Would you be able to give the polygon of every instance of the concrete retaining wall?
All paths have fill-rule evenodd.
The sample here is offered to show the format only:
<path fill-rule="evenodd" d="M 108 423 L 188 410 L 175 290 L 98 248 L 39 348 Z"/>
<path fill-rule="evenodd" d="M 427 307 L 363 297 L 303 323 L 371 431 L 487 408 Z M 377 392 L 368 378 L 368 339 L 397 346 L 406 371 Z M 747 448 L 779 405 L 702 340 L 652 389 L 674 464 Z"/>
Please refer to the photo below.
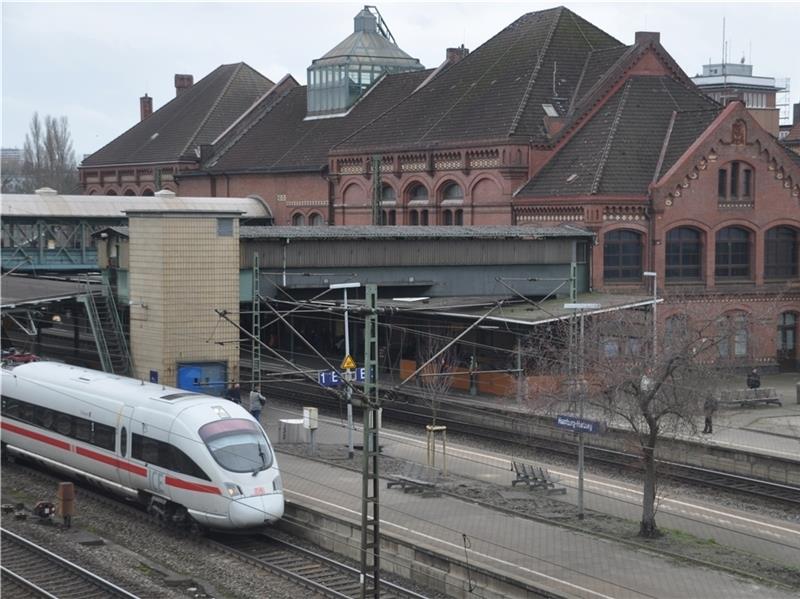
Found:
<path fill-rule="evenodd" d="M 387 532 L 385 526 L 381 531 L 381 571 L 395 574 L 408 580 L 412 580 L 429 590 L 439 592 L 458 599 L 470 599 L 476 596 L 468 590 L 470 581 L 480 591 L 478 596 L 489 599 L 518 598 L 522 599 L 557 598 L 565 597 L 544 587 L 538 588 L 524 580 L 502 575 L 470 564 L 469 570 L 465 566 L 463 556 L 415 546 L 409 541 Z M 287 501 L 284 518 L 279 522 L 279 528 L 316 544 L 328 550 L 356 561 L 360 561 L 360 523 L 322 513 L 296 503 Z"/>

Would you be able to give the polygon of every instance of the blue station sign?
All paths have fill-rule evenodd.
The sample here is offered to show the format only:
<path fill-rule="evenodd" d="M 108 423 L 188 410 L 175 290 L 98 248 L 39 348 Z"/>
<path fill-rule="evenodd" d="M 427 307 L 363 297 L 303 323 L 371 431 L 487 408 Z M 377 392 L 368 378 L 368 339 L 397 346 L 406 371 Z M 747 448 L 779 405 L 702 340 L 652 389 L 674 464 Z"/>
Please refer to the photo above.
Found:
<path fill-rule="evenodd" d="M 318 375 L 318 381 L 321 386 L 328 387 L 336 387 L 342 385 L 344 382 L 342 373 L 335 371 L 321 371 Z M 353 369 L 351 382 L 363 383 L 365 379 L 365 367 Z"/>
<path fill-rule="evenodd" d="M 606 428 L 606 423 L 591 420 L 581 419 L 577 417 L 565 415 L 557 415 L 555 425 L 561 428 L 569 429 L 575 432 L 584 432 L 596 434 L 604 432 Z"/>

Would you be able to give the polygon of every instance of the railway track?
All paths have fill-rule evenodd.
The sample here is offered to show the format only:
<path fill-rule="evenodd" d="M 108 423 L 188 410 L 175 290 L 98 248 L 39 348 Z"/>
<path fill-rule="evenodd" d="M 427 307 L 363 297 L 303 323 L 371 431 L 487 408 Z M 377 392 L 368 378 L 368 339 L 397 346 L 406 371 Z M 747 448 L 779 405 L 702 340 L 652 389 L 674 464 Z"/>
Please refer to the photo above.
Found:
<path fill-rule="evenodd" d="M 800 506 L 800 491 L 799 487 L 665 461 L 658 461 L 659 475 L 675 481 L 714 488 L 771 500 L 794 506 Z M 474 425 L 462 423 L 442 415 L 449 410 L 458 413 L 458 404 L 448 404 L 443 400 L 440 405 L 438 420 L 448 427 L 448 431 L 476 436 L 496 442 L 521 443 L 541 453 L 572 457 L 577 456 L 577 442 L 572 443 L 550 439 L 538 439 L 491 428 L 477 429 Z M 635 474 L 642 460 L 635 454 L 587 446 L 585 453 L 585 460 Z M 309 405 L 315 404 L 337 410 L 338 405 L 332 397 L 322 392 L 318 393 L 297 389 L 297 385 L 283 384 L 279 386 L 283 397 Z M 404 423 L 421 424 L 430 423 L 427 415 L 419 413 L 420 406 L 413 406 L 409 409 L 409 404 L 404 403 L 394 406 L 389 401 L 383 404 L 383 419 Z"/>
<path fill-rule="evenodd" d="M 2 580 L 4 596 L 23 597 L 40 597 L 66 599 L 118 598 L 135 599 L 137 596 L 107 580 L 6 529 L 0 529 L 2 534 Z"/>
<path fill-rule="evenodd" d="M 359 570 L 265 533 L 246 537 L 236 536 L 220 537 L 212 541 L 219 549 L 286 578 L 294 581 L 308 589 L 336 599 L 349 599 L 359 597 L 361 588 Z M 380 597 L 387 599 L 424 599 L 423 595 L 385 580 L 380 581 Z"/>

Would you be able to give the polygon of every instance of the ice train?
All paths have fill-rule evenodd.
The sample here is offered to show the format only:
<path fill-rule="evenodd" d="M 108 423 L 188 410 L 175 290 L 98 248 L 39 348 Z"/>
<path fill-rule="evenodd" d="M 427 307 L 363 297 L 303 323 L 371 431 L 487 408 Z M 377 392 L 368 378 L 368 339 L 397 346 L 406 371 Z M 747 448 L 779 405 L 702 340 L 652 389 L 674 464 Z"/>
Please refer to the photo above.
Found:
<path fill-rule="evenodd" d="M 170 523 L 195 528 L 236 530 L 271 524 L 283 516 L 284 498 L 279 469 L 271 444 L 260 424 L 243 407 L 224 399 L 60 363 L 41 361 L 2 369 L 2 451 L 22 453 L 96 482 L 142 502 L 152 514 Z"/>

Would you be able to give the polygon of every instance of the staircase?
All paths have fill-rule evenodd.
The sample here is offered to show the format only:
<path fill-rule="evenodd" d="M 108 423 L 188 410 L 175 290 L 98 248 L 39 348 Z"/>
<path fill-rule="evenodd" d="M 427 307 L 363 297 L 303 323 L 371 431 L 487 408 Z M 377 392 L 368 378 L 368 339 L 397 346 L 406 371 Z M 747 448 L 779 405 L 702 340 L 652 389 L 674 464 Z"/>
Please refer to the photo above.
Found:
<path fill-rule="evenodd" d="M 132 358 L 129 352 L 125 335 L 110 286 L 106 282 L 98 289 L 98 285 L 92 285 L 87 281 L 87 293 L 80 300 L 85 304 L 90 325 L 94 336 L 103 370 L 110 373 L 126 376 L 132 376 L 134 372 Z"/>

